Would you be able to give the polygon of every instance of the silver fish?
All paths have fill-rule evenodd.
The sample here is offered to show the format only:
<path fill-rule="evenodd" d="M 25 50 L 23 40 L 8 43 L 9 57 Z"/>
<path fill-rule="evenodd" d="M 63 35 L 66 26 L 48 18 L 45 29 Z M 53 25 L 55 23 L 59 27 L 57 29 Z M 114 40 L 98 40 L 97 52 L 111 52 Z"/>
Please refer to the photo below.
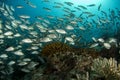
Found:
<path fill-rule="evenodd" d="M 111 47 L 112 46 L 108 43 L 103 43 L 103 45 L 106 49 L 110 49 Z"/>
<path fill-rule="evenodd" d="M 21 5 L 18 5 L 15 7 L 20 9 L 25 7 Z"/>
<path fill-rule="evenodd" d="M 25 54 L 21 51 L 23 50 L 18 50 L 14 52 L 14 54 L 19 56 L 23 56 Z"/>

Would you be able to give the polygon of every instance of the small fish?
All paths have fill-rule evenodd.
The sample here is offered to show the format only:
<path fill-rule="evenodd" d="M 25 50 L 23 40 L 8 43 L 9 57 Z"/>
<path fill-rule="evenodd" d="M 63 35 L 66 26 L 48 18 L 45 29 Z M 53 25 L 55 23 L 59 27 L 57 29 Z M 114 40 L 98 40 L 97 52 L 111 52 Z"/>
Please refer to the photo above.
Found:
<path fill-rule="evenodd" d="M 102 5 L 101 3 L 98 7 L 98 11 L 100 11 Z"/>
<path fill-rule="evenodd" d="M 107 13 L 105 11 L 101 11 L 101 14 L 102 12 L 105 16 L 106 17 L 107 17 Z"/>
<path fill-rule="evenodd" d="M 7 64 L 10 66 L 14 65 L 16 62 L 15 61 L 11 61 Z"/>
<path fill-rule="evenodd" d="M 38 7 L 37 6 L 28 1 L 26 2 L 30 7 L 34 8 Z"/>
<path fill-rule="evenodd" d="M 99 38 L 98 40 L 99 42 L 104 43 L 105 42 L 103 38 Z"/>
<path fill-rule="evenodd" d="M 40 48 L 36 46 L 32 46 L 31 49 L 34 50 L 38 50 Z"/>
<path fill-rule="evenodd" d="M 7 12 L 11 15 L 13 15 L 13 13 L 8 5 L 5 5 Z"/>
<path fill-rule="evenodd" d="M 63 4 L 58 2 L 55 2 L 53 3 L 61 6 L 65 6 Z"/>
<path fill-rule="evenodd" d="M 73 30 L 74 29 L 71 25 L 67 25 L 66 28 L 68 30 Z"/>
<path fill-rule="evenodd" d="M 37 35 L 39 34 L 35 31 L 30 32 L 31 35 Z"/>
<path fill-rule="evenodd" d="M 52 19 L 54 18 L 54 16 L 48 15 L 47 14 L 47 18 Z"/>
<path fill-rule="evenodd" d="M 57 32 L 61 34 L 66 34 L 67 32 L 65 30 L 61 29 L 56 29 L 56 33 Z"/>
<path fill-rule="evenodd" d="M 13 28 L 11 26 L 6 24 L 5 27 L 10 30 Z"/>
<path fill-rule="evenodd" d="M 47 37 L 54 39 L 58 37 L 54 34 L 49 34 L 48 33 Z"/>
<path fill-rule="evenodd" d="M 6 54 L 2 54 L 1 53 L 0 58 L 8 58 L 8 55 Z"/>
<path fill-rule="evenodd" d="M 49 12 L 51 11 L 51 9 L 46 7 L 43 7 L 43 9 Z"/>
<path fill-rule="evenodd" d="M 52 40 L 52 39 L 48 37 L 43 37 L 45 38 L 42 38 L 41 37 L 40 42 L 51 42 Z"/>
<path fill-rule="evenodd" d="M 86 17 L 91 18 L 89 17 L 94 17 L 96 15 L 94 14 L 90 14 Z"/>
<path fill-rule="evenodd" d="M 38 51 L 35 51 L 31 52 L 31 54 L 39 54 L 39 52 Z"/>
<path fill-rule="evenodd" d="M 33 41 L 31 39 L 27 38 L 25 39 L 23 39 L 22 42 L 25 43 L 32 43 Z"/>
<path fill-rule="evenodd" d="M 83 27 L 79 27 L 80 30 L 87 30 Z"/>
<path fill-rule="evenodd" d="M 78 5 L 78 7 L 83 8 L 81 9 L 87 10 L 87 8 L 81 5 Z"/>
<path fill-rule="evenodd" d="M 48 24 L 50 24 L 50 21 L 45 19 L 43 21 Z"/>
<path fill-rule="evenodd" d="M 76 25 L 77 23 L 77 21 L 70 21 L 70 23 Z"/>
<path fill-rule="evenodd" d="M 22 36 L 18 33 L 17 33 L 13 36 L 15 37 L 19 37 Z"/>
<path fill-rule="evenodd" d="M 32 60 L 29 58 L 24 58 L 23 60 L 24 62 L 28 62 Z"/>
<path fill-rule="evenodd" d="M 74 4 L 71 2 L 63 2 L 69 6 L 72 6 Z"/>
<path fill-rule="evenodd" d="M 50 30 L 47 32 L 52 33 L 56 32 L 54 31 L 56 30 Z"/>
<path fill-rule="evenodd" d="M 17 64 L 20 66 L 24 66 L 28 64 L 28 63 L 24 61 Z"/>
<path fill-rule="evenodd" d="M 9 36 L 13 35 L 13 32 L 11 31 L 6 32 L 4 34 L 5 36 Z"/>
<path fill-rule="evenodd" d="M 31 17 L 27 15 L 26 15 L 21 15 L 18 17 L 25 19 L 27 19 Z"/>
<path fill-rule="evenodd" d="M 41 2 L 49 2 L 49 0 L 44 0 Z"/>
<path fill-rule="evenodd" d="M 92 40 L 95 42 L 97 42 L 97 39 L 94 37 L 92 37 Z"/>
<path fill-rule="evenodd" d="M 3 64 L 3 61 L 0 61 L 0 64 Z"/>
<path fill-rule="evenodd" d="M 18 5 L 15 7 L 20 9 L 25 7 L 21 5 Z"/>
<path fill-rule="evenodd" d="M 97 43 L 95 43 L 91 45 L 90 48 L 93 48 L 98 46 L 100 44 Z"/>
<path fill-rule="evenodd" d="M 17 50 L 19 51 L 15 51 L 14 54 L 19 56 L 23 56 L 25 54 L 21 51 L 23 50 Z"/>
<path fill-rule="evenodd" d="M 65 10 L 70 11 L 71 9 L 67 7 L 63 7 Z"/>
<path fill-rule="evenodd" d="M 106 49 L 110 49 L 111 47 L 112 46 L 108 43 L 103 43 L 103 45 Z"/>
<path fill-rule="evenodd" d="M 23 68 L 20 70 L 27 73 L 31 72 L 29 69 Z"/>
<path fill-rule="evenodd" d="M 30 68 L 30 70 L 35 68 L 39 63 L 37 62 L 33 62 L 33 61 L 29 63 L 27 67 L 29 70 Z"/>
<path fill-rule="evenodd" d="M 86 14 L 91 15 L 93 13 L 86 11 L 84 11 L 83 14 Z"/>
<path fill-rule="evenodd" d="M 82 10 L 78 7 L 74 7 L 75 9 L 80 10 Z"/>
<path fill-rule="evenodd" d="M 97 5 L 94 4 L 89 4 L 91 5 L 87 5 L 87 7 L 92 7 Z"/>
<path fill-rule="evenodd" d="M 40 20 L 42 20 L 44 19 L 40 16 L 39 16 L 34 17 Z"/>
<path fill-rule="evenodd" d="M 0 35 L 0 39 L 4 38 L 5 36 L 4 35 Z"/>
<path fill-rule="evenodd" d="M 55 5 L 57 6 L 52 6 L 55 8 L 61 8 L 61 6 Z"/>
<path fill-rule="evenodd" d="M 109 43 L 117 43 L 117 39 L 113 38 L 110 38 L 109 41 Z"/>
<path fill-rule="evenodd" d="M 74 42 L 73 38 L 69 37 L 67 37 L 64 39 L 70 42 Z"/>
<path fill-rule="evenodd" d="M 11 7 L 10 5 L 10 9 L 14 12 L 15 10 L 12 5 Z"/>
<path fill-rule="evenodd" d="M 12 47 L 8 47 L 7 49 L 4 50 L 7 51 L 14 51 L 15 49 L 15 48 L 11 46 Z"/>

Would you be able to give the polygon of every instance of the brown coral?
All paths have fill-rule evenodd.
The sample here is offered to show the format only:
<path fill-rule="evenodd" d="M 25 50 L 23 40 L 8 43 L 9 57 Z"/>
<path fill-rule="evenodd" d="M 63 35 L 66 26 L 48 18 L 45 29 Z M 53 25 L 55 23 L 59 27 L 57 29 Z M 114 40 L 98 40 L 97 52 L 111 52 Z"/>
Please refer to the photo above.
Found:
<path fill-rule="evenodd" d="M 46 46 L 42 49 L 41 54 L 43 57 L 47 57 L 48 58 L 49 57 L 50 59 L 50 55 L 51 57 L 54 53 L 55 54 L 59 52 L 63 53 L 68 52 L 74 52 L 80 54 L 89 55 L 93 57 L 94 58 L 98 57 L 100 55 L 99 52 L 94 49 L 84 48 L 78 48 L 80 49 L 71 47 L 70 46 L 64 43 L 60 42 L 54 42 L 46 45 L 44 45 Z"/>
<path fill-rule="evenodd" d="M 35 73 L 39 75 L 35 75 L 31 78 L 33 78 L 33 80 L 49 80 L 47 79 L 52 80 L 72 80 L 70 79 L 79 80 L 85 80 L 86 76 L 86 68 L 87 70 L 90 64 L 91 66 L 92 59 L 91 61 L 91 57 L 87 56 L 78 55 L 73 52 L 67 52 L 63 53 L 59 52 L 55 54 L 50 58 L 52 59 L 49 59 L 49 64 L 48 62 L 44 69 L 38 69 L 38 71 L 40 71 Z"/>
<path fill-rule="evenodd" d="M 92 59 L 91 57 L 95 58 L 99 56 L 98 55 L 99 53 L 94 49 L 78 48 L 80 49 L 70 47 L 70 46 L 64 43 L 60 42 L 54 42 L 49 44 L 48 44 L 42 49 L 41 53 L 42 57 L 45 57 L 47 61 L 47 63 L 46 67 L 43 72 L 44 75 L 51 75 L 49 74 L 57 75 L 62 78 L 65 79 L 66 75 L 67 77 L 69 73 L 70 76 L 71 74 L 72 76 L 71 71 L 78 71 L 78 73 L 81 72 L 83 72 L 84 74 L 87 74 L 85 73 L 84 72 L 86 71 L 84 70 L 88 68 L 88 65 L 92 64 L 91 63 L 91 59 Z"/>
<path fill-rule="evenodd" d="M 72 48 L 66 44 L 61 42 L 54 42 L 46 45 L 44 45 L 46 46 L 42 49 L 41 54 L 43 57 L 48 57 L 52 56 L 52 55 L 57 53 L 58 52 L 63 52 L 63 53 L 68 51 L 72 51 Z"/>
<path fill-rule="evenodd" d="M 97 50 L 89 48 L 78 48 L 80 49 L 75 49 L 75 53 L 81 54 L 84 55 L 88 55 L 94 58 L 98 58 L 96 57 L 100 56 L 100 54 Z"/>

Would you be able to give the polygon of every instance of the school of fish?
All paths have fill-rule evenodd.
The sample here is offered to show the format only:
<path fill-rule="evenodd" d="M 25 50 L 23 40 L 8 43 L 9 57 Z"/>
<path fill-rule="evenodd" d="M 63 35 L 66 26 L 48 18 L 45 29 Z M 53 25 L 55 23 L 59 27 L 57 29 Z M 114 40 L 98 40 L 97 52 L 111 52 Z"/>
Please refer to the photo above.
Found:
<path fill-rule="evenodd" d="M 102 4 L 99 4 L 98 9 L 98 10 L 101 15 L 102 16 L 100 16 L 89 11 L 88 12 L 88 8 L 95 7 L 96 5 L 97 4 L 92 4 L 84 6 L 80 5 L 75 6 L 74 3 L 65 1 L 64 3 L 54 2 L 54 6 L 52 6 L 53 9 L 52 9 L 48 7 L 42 7 L 43 11 L 50 12 L 54 9 L 63 9 L 62 10 L 65 14 L 64 13 L 63 17 L 58 17 L 50 15 L 46 15 L 46 17 L 39 16 L 35 16 L 36 20 L 33 24 L 28 20 L 32 17 L 30 15 L 24 14 L 18 15 L 18 18 L 14 17 L 14 15 L 16 11 L 14 7 L 10 5 L 3 3 L 0 7 L 0 57 L 0 73 L 7 75 L 12 74 L 14 71 L 14 67 L 20 67 L 19 69 L 24 72 L 31 72 L 38 65 L 40 61 L 43 61 L 42 58 L 38 57 L 42 48 L 46 43 L 58 41 L 74 46 L 78 46 L 81 44 L 80 42 L 82 38 L 84 42 L 84 45 L 90 48 L 100 47 L 99 46 L 109 49 L 114 45 L 119 48 L 120 44 L 116 38 L 112 37 L 105 39 L 104 37 L 100 37 L 90 36 L 92 41 L 89 46 L 84 40 L 82 34 L 85 34 L 91 30 L 95 27 L 95 28 L 108 31 L 107 29 L 114 27 L 110 25 L 114 25 L 116 28 L 116 34 L 117 32 L 117 28 L 119 28 L 120 26 L 120 10 L 116 8 L 115 10 L 109 10 L 109 14 L 106 12 L 102 10 Z M 33 8 L 34 8 L 38 7 L 33 3 L 32 3 L 28 0 L 24 0 L 26 4 Z M 25 7 L 21 4 L 16 6 L 16 8 L 22 9 Z M 42 0 L 42 2 L 50 4 L 50 0 Z M 76 16 L 75 12 L 79 12 L 81 14 L 77 15 Z M 38 59 L 37 61 L 34 59 Z M 91 35 L 90 32 L 89 35 Z M 96 17 L 98 18 L 93 18 Z"/>

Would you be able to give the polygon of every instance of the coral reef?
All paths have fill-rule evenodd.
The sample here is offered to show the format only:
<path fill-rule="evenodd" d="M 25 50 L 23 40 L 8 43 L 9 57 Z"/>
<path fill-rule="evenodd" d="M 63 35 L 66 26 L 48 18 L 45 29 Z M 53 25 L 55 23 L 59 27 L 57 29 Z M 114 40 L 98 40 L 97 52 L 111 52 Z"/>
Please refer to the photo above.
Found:
<path fill-rule="evenodd" d="M 98 58 L 94 60 L 93 61 L 93 65 L 92 63 L 91 69 L 94 73 L 95 71 L 95 76 L 98 77 L 99 76 L 100 77 L 104 77 L 105 80 L 120 80 L 120 64 L 118 64 L 116 60 L 113 58 L 108 59 L 106 58 Z M 94 74 L 92 73 L 91 73 L 92 75 Z"/>
<path fill-rule="evenodd" d="M 73 51 L 71 47 L 66 44 L 65 44 L 61 42 L 53 42 L 51 43 L 50 43 L 44 46 L 41 52 L 41 56 L 44 57 L 49 57 L 54 54 L 58 52 L 62 52 Z"/>
<path fill-rule="evenodd" d="M 112 58 L 110 57 L 117 59 L 120 57 L 119 54 L 119 49 L 117 47 L 113 46 L 112 45 L 111 49 L 102 49 L 99 54 L 100 54 L 100 56 L 107 58 Z"/>
<path fill-rule="evenodd" d="M 70 79 L 79 80 L 84 80 L 89 77 L 85 77 L 89 75 L 85 75 L 88 73 L 87 71 L 90 67 L 92 60 L 93 59 L 89 56 L 75 55 L 75 53 L 71 52 L 67 52 L 63 54 L 60 53 L 62 52 L 59 52 L 55 54 L 53 55 L 55 56 L 51 57 L 51 61 L 49 61 L 49 64 L 48 62 L 44 68 L 43 66 L 34 71 L 33 71 L 31 75 L 33 75 L 31 79 L 32 80 L 72 80 Z"/>
<path fill-rule="evenodd" d="M 120 65 L 118 61 L 113 57 L 115 57 L 114 53 L 116 53 L 115 48 L 111 48 L 110 52 L 109 50 L 99 51 L 101 52 L 99 52 L 94 49 L 84 48 L 77 48 L 77 49 L 70 47 L 66 44 L 59 42 L 53 42 L 55 43 L 51 43 L 45 46 L 41 52 L 41 55 L 39 56 L 45 57 L 43 58 L 47 61 L 37 69 L 33 71 L 27 75 L 25 76 L 24 80 L 120 80 Z M 106 53 L 107 55 L 108 53 L 108 57 L 106 54 L 106 56 L 102 55 Z M 109 55 L 110 54 L 112 55 Z"/>

